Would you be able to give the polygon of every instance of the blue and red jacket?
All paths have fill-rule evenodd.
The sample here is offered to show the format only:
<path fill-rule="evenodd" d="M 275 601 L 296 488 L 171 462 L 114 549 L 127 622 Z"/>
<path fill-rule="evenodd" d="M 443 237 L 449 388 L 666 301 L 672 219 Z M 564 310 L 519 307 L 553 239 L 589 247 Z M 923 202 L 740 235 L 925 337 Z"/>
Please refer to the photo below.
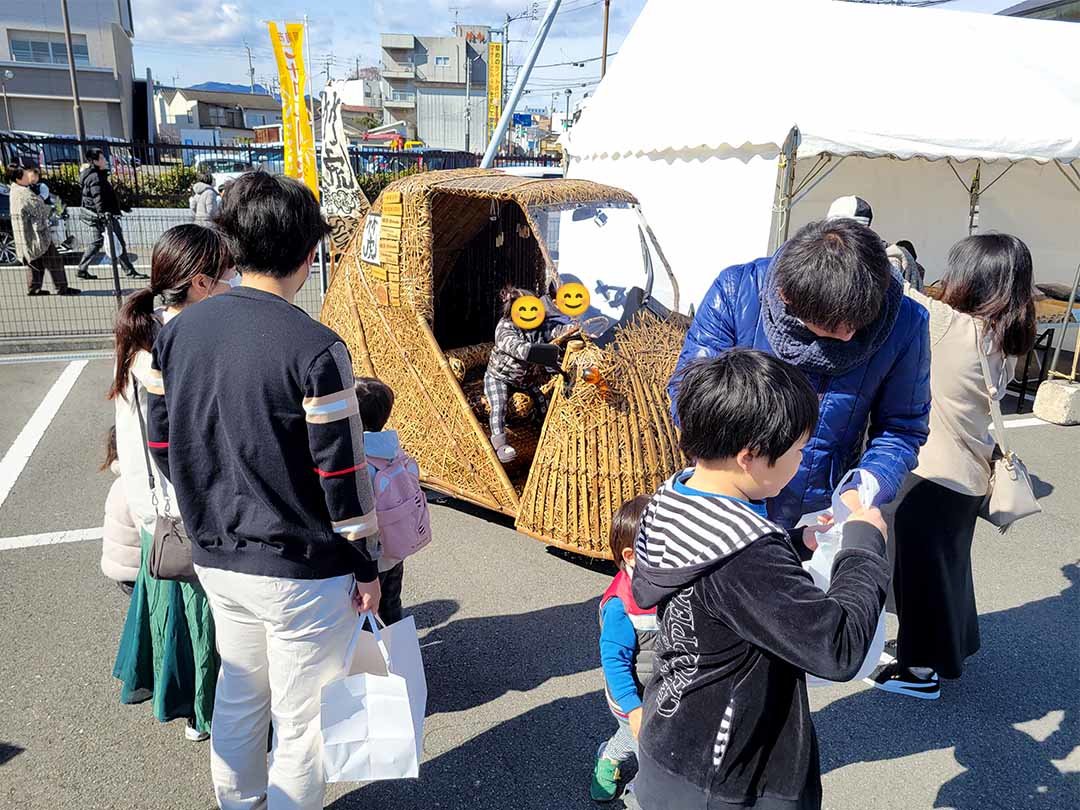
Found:
<path fill-rule="evenodd" d="M 624 717 L 641 706 L 644 688 L 651 677 L 653 669 L 653 652 L 657 627 L 656 608 L 643 609 L 638 606 L 631 591 L 631 579 L 625 570 L 620 570 L 602 596 L 599 609 L 601 662 L 605 680 L 605 689 L 610 709 L 618 716 Z"/>
<path fill-rule="evenodd" d="M 930 403 L 928 312 L 919 304 L 905 296 L 889 339 L 868 360 L 839 376 L 807 375 L 820 396 L 820 419 L 805 449 L 799 471 L 779 495 L 767 502 L 769 518 L 787 528 L 793 527 L 802 515 L 829 507 L 832 493 L 846 473 L 855 467 L 871 472 L 880 484 L 877 504 L 892 502 L 908 472 L 915 467 L 920 446 L 927 440 Z M 762 322 L 762 289 L 772 258 L 762 258 L 750 263 L 729 267 L 721 272 L 700 305 L 688 333 L 669 390 L 675 412 L 678 378 L 683 368 L 694 360 L 716 356 L 732 347 L 755 348 L 774 355 Z"/>

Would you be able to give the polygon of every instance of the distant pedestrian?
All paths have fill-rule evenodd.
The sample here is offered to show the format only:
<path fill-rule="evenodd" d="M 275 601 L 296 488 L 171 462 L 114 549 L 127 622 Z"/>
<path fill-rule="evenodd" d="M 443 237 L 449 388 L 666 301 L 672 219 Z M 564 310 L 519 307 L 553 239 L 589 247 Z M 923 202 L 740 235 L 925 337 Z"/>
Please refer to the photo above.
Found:
<path fill-rule="evenodd" d="M 358 623 L 357 612 L 379 609 L 379 535 L 350 355 L 342 339 L 292 303 L 309 276 L 316 249 L 329 230 L 313 193 L 294 179 L 259 172 L 242 175 L 230 188 L 215 219 L 216 230 L 189 226 L 226 236 L 243 277 L 242 286 L 206 301 L 165 326 L 154 345 L 154 368 L 163 382 L 150 396 L 148 444 L 163 473 L 172 481 L 191 541 L 195 569 L 211 603 L 222 662 L 214 713 L 210 771 L 221 810 L 322 810 L 325 789 L 319 716 L 321 687 L 341 673 L 345 654 Z M 268 769 L 266 743 L 271 717 L 275 734 Z"/>
<path fill-rule="evenodd" d="M 417 550 L 430 541 L 430 521 L 426 499 L 420 485 L 418 464 L 401 449 L 397 431 L 384 429 L 394 405 L 394 392 L 382 381 L 372 378 L 360 378 L 355 382 L 360 416 L 364 429 L 364 447 L 372 483 L 382 544 L 382 554 L 379 559 L 379 577 L 381 588 L 379 616 L 388 626 L 402 619 L 403 559 L 411 548 Z"/>
<path fill-rule="evenodd" d="M 895 243 L 895 247 L 905 251 L 911 262 L 911 270 L 909 274 L 905 275 L 905 278 L 917 292 L 921 292 L 925 285 L 926 269 L 918 262 L 916 250 L 913 244 L 910 240 L 899 240 Z"/>
<path fill-rule="evenodd" d="M 180 316 L 189 306 L 227 292 L 239 280 L 225 242 L 215 231 L 188 223 L 167 230 L 153 249 L 150 285 L 128 296 L 118 316 L 115 331 L 116 357 L 114 378 L 108 396 L 114 401 L 119 465 L 127 503 L 139 527 L 142 557 L 113 672 L 121 682 L 121 702 L 134 703 L 152 699 L 154 715 L 160 722 L 187 719 L 186 738 L 195 742 L 206 739 L 210 728 L 219 662 L 215 648 L 215 628 L 204 590 L 198 585 L 153 578 L 148 571 L 147 560 L 158 515 L 187 518 L 179 507 L 176 493 L 149 456 L 145 437 L 149 398 L 161 392 L 161 375 L 152 368 L 151 353 L 154 338 L 165 324 Z"/>
<path fill-rule="evenodd" d="M 189 206 L 194 215 L 194 219 L 197 224 L 207 225 L 220 206 L 220 195 L 213 185 L 213 176 L 205 170 L 200 170 L 197 175 L 197 179 L 192 189 L 193 193 L 189 200 Z"/>
<path fill-rule="evenodd" d="M 617 795 L 622 765 L 637 754 L 637 741 L 641 728 L 643 692 L 653 673 L 653 654 L 657 626 L 655 608 L 641 609 L 630 592 L 635 564 L 634 547 L 643 513 L 650 501 L 650 496 L 641 495 L 621 505 L 612 518 L 609 543 L 613 559 L 619 570 L 600 600 L 600 657 L 608 705 L 619 726 L 616 733 L 599 747 L 590 789 L 591 799 L 600 802 L 612 801 Z"/>
<path fill-rule="evenodd" d="M 921 699 L 936 699 L 940 694 L 940 678 L 960 678 L 965 660 L 981 646 L 971 560 L 972 543 L 979 510 L 990 485 L 996 443 L 991 431 L 991 399 L 1002 400 L 1018 357 L 1026 356 L 1035 342 L 1035 308 L 1032 295 L 1033 269 L 1029 249 L 1018 237 L 1002 234 L 984 234 L 961 239 L 950 251 L 938 301 L 909 290 L 909 296 L 927 308 L 930 314 L 932 404 L 929 436 L 905 485 L 895 515 L 895 566 L 894 587 L 899 625 L 895 663 L 878 671 L 871 680 L 878 689 Z M 987 384 L 979 355 L 986 359 L 992 381 Z"/>
<path fill-rule="evenodd" d="M 48 295 L 48 291 L 43 288 L 44 277 L 47 270 L 58 295 L 77 295 L 82 291 L 69 286 L 61 258 L 53 242 L 50 220 L 53 211 L 31 187 L 41 179 L 37 164 L 22 157 L 7 167 L 10 192 L 10 217 L 16 255 L 27 267 L 27 295 L 32 296 Z"/>
<path fill-rule="evenodd" d="M 89 271 L 89 267 L 102 253 L 107 232 L 111 233 L 111 246 L 129 278 L 144 279 L 148 277 L 136 270 L 129 258 L 122 228 L 119 219 L 122 213 L 120 201 L 109 179 L 108 161 L 103 151 L 97 148 L 91 148 L 86 151 L 87 166 L 80 172 L 82 218 L 90 227 L 94 234 L 80 261 L 78 277 L 85 279 L 97 279 Z"/>

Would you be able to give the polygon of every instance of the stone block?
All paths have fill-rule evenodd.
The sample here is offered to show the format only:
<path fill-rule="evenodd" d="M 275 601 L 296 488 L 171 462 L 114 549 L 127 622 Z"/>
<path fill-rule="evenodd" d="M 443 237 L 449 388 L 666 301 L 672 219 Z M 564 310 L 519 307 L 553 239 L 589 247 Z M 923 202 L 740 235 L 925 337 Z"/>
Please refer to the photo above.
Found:
<path fill-rule="evenodd" d="M 1080 424 L 1080 384 L 1061 380 L 1047 380 L 1040 386 L 1034 403 L 1033 412 L 1035 416 L 1045 421 L 1059 425 L 1075 425 Z"/>

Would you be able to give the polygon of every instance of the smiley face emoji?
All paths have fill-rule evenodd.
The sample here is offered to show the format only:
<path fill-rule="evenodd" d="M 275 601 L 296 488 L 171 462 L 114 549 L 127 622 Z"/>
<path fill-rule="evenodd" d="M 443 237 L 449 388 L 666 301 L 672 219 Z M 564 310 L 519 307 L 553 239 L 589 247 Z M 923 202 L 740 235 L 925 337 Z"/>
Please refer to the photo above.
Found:
<path fill-rule="evenodd" d="M 563 314 L 574 317 L 584 314 L 590 308 L 590 295 L 587 289 L 582 283 L 572 282 L 561 285 L 556 292 L 556 305 Z"/>
<path fill-rule="evenodd" d="M 541 300 L 535 296 L 529 295 L 519 297 L 512 302 L 511 309 L 511 317 L 514 324 L 524 330 L 534 330 L 542 325 L 546 316 L 545 308 Z"/>

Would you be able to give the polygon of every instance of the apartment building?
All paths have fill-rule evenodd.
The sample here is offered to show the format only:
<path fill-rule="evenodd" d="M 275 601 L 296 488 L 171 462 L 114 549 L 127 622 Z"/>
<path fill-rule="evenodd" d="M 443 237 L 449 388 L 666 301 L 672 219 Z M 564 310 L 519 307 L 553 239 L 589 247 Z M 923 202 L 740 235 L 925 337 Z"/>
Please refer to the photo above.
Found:
<path fill-rule="evenodd" d="M 74 135 L 76 129 L 63 24 L 59 2 L 39 3 L 4 2 L 0 13 L 0 77 L 10 70 L 13 78 L 2 80 L 6 98 L 0 113 L 0 129 Z M 88 136 L 131 138 L 133 122 L 133 71 L 132 38 L 134 34 L 130 0 L 67 0 L 74 56 L 86 132 Z"/>
<path fill-rule="evenodd" d="M 409 139 L 419 139 L 432 148 L 462 150 L 466 148 L 466 97 L 471 114 L 469 151 L 483 151 L 487 143 L 486 125 L 487 59 L 490 30 L 487 26 L 458 25 L 451 37 L 433 37 L 391 33 L 381 35 L 382 62 L 381 69 L 382 120 L 385 125 L 403 121 Z"/>
<path fill-rule="evenodd" d="M 229 144 L 254 142 L 256 138 L 256 127 L 282 123 L 281 100 L 271 95 L 176 88 L 158 88 L 155 95 L 159 140 L 179 143 L 187 141 L 204 143 Z"/>

